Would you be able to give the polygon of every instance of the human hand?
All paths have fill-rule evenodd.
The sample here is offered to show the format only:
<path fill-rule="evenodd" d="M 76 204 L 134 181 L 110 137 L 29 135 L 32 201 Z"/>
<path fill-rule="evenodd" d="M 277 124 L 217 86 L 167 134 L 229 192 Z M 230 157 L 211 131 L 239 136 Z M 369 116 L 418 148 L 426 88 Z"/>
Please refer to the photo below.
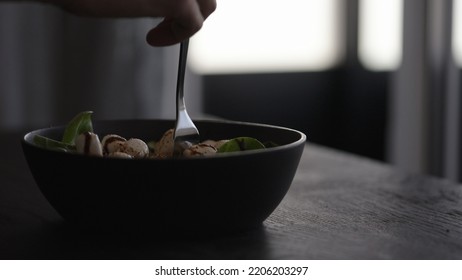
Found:
<path fill-rule="evenodd" d="M 216 10 L 216 0 L 41 0 L 61 7 L 66 10 L 74 14 L 82 16 L 105 17 L 162 17 L 163 21 L 148 32 L 146 39 L 149 44 L 153 46 L 166 46 L 176 44 L 190 37 L 200 30 L 206 18 Z"/>
<path fill-rule="evenodd" d="M 216 10 L 216 0 L 161 0 L 166 6 L 165 14 L 163 12 L 164 20 L 158 25 L 147 33 L 147 42 L 154 46 L 160 46 L 171 45 L 182 41 L 185 39 L 190 37 L 200 30 L 206 18 Z"/>

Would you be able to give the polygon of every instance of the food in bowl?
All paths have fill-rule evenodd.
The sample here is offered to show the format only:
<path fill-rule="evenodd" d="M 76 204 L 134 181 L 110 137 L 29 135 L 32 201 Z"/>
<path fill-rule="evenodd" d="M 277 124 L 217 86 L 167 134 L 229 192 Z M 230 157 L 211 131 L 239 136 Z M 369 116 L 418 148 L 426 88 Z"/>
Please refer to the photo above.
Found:
<path fill-rule="evenodd" d="M 228 234 L 260 227 L 279 204 L 289 190 L 305 146 L 306 136 L 297 130 L 273 125 L 225 120 L 195 120 L 195 124 L 204 139 L 231 139 L 244 135 L 258 140 L 262 143 L 273 142 L 278 146 L 268 148 L 215 154 L 210 156 L 153 159 L 145 157 L 127 160 L 113 157 L 87 156 L 71 151 L 37 145 L 35 138 L 53 142 L 62 138 L 70 125 L 59 125 L 34 130 L 24 135 L 21 144 L 30 170 L 40 191 L 58 213 L 70 224 L 96 231 L 138 234 L 143 233 L 167 235 L 212 234 Z M 131 119 L 127 120 L 94 120 L 90 123 L 99 135 L 122 135 L 127 139 L 133 138 L 146 139 L 161 139 L 163 133 L 174 126 L 174 120 L 156 119 Z"/>
<path fill-rule="evenodd" d="M 160 159 L 173 157 L 174 151 L 174 129 L 171 128 L 164 132 L 160 140 L 153 140 L 146 142 L 138 138 L 134 138 L 126 139 L 125 137 L 115 134 L 106 134 L 101 141 L 99 135 L 94 132 L 91 118 L 93 111 L 84 111 L 79 113 L 69 122 L 64 131 L 61 141 L 38 135 L 34 136 L 34 143 L 46 149 L 53 149 L 68 152 L 74 152 L 85 155 L 113 157 L 130 159 L 137 158 L 155 158 Z M 263 149 L 276 146 L 273 142 L 262 143 L 253 137 L 241 137 L 229 139 L 214 140 L 209 139 L 190 146 L 184 150 L 180 156 L 186 157 L 203 156 L 208 156 L 220 153 L 225 153 L 250 150 Z"/>

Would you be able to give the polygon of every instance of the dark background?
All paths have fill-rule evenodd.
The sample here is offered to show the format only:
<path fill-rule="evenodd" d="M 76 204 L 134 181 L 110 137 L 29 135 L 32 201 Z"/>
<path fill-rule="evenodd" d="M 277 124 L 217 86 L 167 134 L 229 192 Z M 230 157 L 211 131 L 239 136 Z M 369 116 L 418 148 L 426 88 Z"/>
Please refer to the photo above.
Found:
<path fill-rule="evenodd" d="M 204 104 L 205 113 L 235 120 L 258 122 L 286 126 L 300 130 L 307 135 L 308 141 L 336 148 L 380 160 L 386 160 L 386 143 L 387 109 L 390 72 L 376 72 L 365 69 L 360 63 L 357 56 L 358 26 L 358 0 L 347 0 L 345 13 L 346 57 L 340 65 L 327 71 L 311 72 L 216 75 L 203 76 Z"/>

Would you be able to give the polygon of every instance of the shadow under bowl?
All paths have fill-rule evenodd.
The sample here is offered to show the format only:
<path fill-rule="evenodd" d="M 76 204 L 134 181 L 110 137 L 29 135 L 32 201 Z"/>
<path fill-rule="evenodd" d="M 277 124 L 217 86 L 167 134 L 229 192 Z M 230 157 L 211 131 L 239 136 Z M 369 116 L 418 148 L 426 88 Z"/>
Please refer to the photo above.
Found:
<path fill-rule="evenodd" d="M 197 120 L 195 123 L 201 134 L 201 140 L 211 139 L 216 140 L 245 136 L 253 137 L 263 142 L 269 141 L 277 143 L 277 147 L 258 150 L 223 154 L 206 157 L 171 159 L 123 159 L 94 157 L 43 149 L 33 143 L 34 135 L 40 135 L 59 140 L 63 134 L 65 126 L 60 126 L 40 129 L 27 133 L 22 140 L 23 151 L 31 172 L 39 188 L 48 201 L 65 220 L 80 227 L 119 232 L 152 232 L 169 234 L 176 233 L 226 233 L 251 229 L 259 226 L 274 211 L 286 194 L 296 173 L 307 137 L 301 132 L 288 128 L 263 124 L 228 121 Z M 105 120 L 93 122 L 94 132 L 101 137 L 107 134 L 118 134 L 128 139 L 134 137 L 147 141 L 160 139 L 163 133 L 174 126 L 174 120 Z"/>

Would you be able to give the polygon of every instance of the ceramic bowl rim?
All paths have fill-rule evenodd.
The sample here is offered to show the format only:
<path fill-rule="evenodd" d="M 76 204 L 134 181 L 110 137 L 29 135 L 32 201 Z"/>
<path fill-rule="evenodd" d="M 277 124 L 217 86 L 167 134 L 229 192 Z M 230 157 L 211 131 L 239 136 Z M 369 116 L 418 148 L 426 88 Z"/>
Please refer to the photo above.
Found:
<path fill-rule="evenodd" d="M 229 153 L 217 154 L 205 157 L 197 157 L 167 158 L 162 159 L 150 158 L 129 159 L 121 158 L 95 157 L 90 157 L 94 159 L 121 161 L 133 160 L 138 161 L 198 161 L 232 157 L 248 156 L 276 151 L 289 149 L 306 143 L 307 139 L 306 134 L 296 129 L 282 126 L 263 123 L 230 120 L 202 119 L 196 119 L 195 122 L 199 123 L 220 125 L 221 124 L 226 124 L 246 126 L 251 126 L 269 128 L 294 133 L 299 135 L 299 139 L 279 146 L 256 150 L 242 151 Z M 38 146 L 32 142 L 33 136 L 49 130 L 60 130 L 64 129 L 66 125 L 52 125 L 52 126 L 30 130 L 24 134 L 21 140 L 24 144 L 31 146 L 34 148 L 53 153 L 65 153 L 57 150 L 46 149 Z M 105 119 L 95 120 L 92 122 L 98 124 L 136 121 L 143 122 L 175 122 L 171 119 L 164 119 L 160 118 L 158 119 Z M 69 156 L 74 157 L 88 157 L 90 156 L 73 153 L 68 153 Z"/>

